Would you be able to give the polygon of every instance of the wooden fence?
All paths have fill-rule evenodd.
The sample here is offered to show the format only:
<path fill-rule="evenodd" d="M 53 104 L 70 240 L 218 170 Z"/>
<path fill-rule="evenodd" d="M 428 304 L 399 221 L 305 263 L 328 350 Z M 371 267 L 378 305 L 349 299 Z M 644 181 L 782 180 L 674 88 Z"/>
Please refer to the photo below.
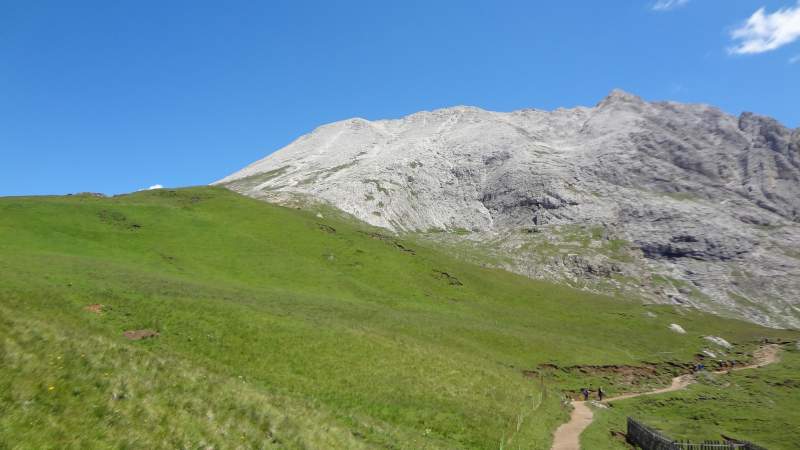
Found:
<path fill-rule="evenodd" d="M 629 417 L 627 420 L 627 430 L 626 439 L 630 444 L 645 450 L 766 450 L 764 448 L 748 442 L 740 441 L 705 441 L 702 443 L 693 443 L 686 441 L 676 441 L 641 423 Z"/>

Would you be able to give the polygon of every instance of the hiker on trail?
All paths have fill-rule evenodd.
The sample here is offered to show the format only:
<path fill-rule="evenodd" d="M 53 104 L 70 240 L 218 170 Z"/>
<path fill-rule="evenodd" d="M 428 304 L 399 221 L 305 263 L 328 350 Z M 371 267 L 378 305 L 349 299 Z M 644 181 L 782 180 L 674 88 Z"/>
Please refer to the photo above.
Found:
<path fill-rule="evenodd" d="M 602 401 L 605 394 L 601 386 L 599 389 L 598 387 L 598 395 L 599 401 Z"/>
<path fill-rule="evenodd" d="M 584 398 L 584 401 L 588 401 L 589 395 L 589 390 L 585 388 L 582 388 L 581 392 Z"/>

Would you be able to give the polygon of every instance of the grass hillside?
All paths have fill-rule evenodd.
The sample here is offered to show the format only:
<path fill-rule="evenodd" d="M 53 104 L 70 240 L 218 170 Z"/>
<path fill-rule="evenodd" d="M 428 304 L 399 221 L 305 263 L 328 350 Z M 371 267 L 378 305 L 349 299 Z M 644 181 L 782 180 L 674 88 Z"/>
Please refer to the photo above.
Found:
<path fill-rule="evenodd" d="M 701 336 L 718 335 L 738 345 L 729 357 L 744 359 L 759 339 L 796 339 L 796 334 L 706 315 L 690 310 L 651 306 L 599 296 L 464 263 L 421 244 L 405 242 L 344 218 L 264 204 L 217 187 L 157 190 L 103 199 L 89 195 L 0 199 L 0 448 L 549 448 L 552 430 L 569 415 L 562 403 L 562 392 L 600 383 L 611 393 L 665 381 L 709 344 Z M 627 366 L 646 367 L 646 376 L 631 377 Z M 670 323 L 679 323 L 688 333 L 670 332 Z"/>

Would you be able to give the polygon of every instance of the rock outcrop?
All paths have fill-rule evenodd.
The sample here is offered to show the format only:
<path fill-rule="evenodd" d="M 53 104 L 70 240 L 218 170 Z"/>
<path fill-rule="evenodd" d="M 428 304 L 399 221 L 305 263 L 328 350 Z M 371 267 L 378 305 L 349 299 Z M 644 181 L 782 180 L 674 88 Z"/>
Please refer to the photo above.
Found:
<path fill-rule="evenodd" d="M 322 126 L 271 155 L 218 182 L 241 193 L 270 201 L 287 202 L 302 198 L 327 202 L 369 223 L 401 233 L 414 233 L 454 248 L 471 247 L 465 255 L 533 277 L 562 281 L 588 290 L 635 295 L 651 301 L 685 304 L 774 326 L 800 327 L 800 130 L 788 129 L 773 119 L 749 113 L 736 117 L 706 105 L 653 102 L 616 90 L 595 106 L 551 111 L 529 110 L 500 113 L 465 106 L 418 113 L 396 120 L 352 119 Z"/>

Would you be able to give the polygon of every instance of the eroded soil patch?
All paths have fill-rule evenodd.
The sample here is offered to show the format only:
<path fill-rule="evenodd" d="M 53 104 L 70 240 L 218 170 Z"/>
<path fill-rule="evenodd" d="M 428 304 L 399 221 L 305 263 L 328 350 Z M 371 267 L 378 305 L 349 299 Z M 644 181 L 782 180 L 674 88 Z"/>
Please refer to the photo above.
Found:
<path fill-rule="evenodd" d="M 404 252 L 412 255 L 416 254 L 415 250 L 405 246 L 397 240 L 389 236 L 380 233 L 374 232 L 363 232 L 359 232 L 371 238 L 383 241 L 388 243 L 392 245 L 397 249 Z"/>
<path fill-rule="evenodd" d="M 459 279 L 452 275 L 446 272 L 435 270 L 433 272 L 435 277 L 441 280 L 446 281 L 449 285 L 454 286 L 462 286 L 463 284 Z"/>
<path fill-rule="evenodd" d="M 553 377 L 557 379 L 572 379 L 585 380 L 582 384 L 587 387 L 595 383 L 620 388 L 640 388 L 655 384 L 660 384 L 676 375 L 691 373 L 694 363 L 644 363 L 640 365 L 590 365 L 558 366 L 554 364 L 541 364 L 535 369 L 522 370 L 523 376 L 530 378 L 537 378 L 542 376 Z M 576 385 L 574 391 L 570 390 L 566 393 L 572 397 L 579 395 L 580 388 Z"/>
<path fill-rule="evenodd" d="M 104 305 L 100 304 L 92 304 L 85 307 L 84 306 L 84 310 L 97 314 L 99 314 L 103 312 Z"/>
<path fill-rule="evenodd" d="M 321 231 L 331 234 L 335 234 L 337 230 L 333 227 L 326 224 L 317 223 L 317 225 Z"/>
<path fill-rule="evenodd" d="M 123 335 L 127 338 L 131 340 L 140 340 L 159 336 L 159 333 L 157 331 L 146 329 L 140 330 L 129 330 L 124 332 Z"/>

